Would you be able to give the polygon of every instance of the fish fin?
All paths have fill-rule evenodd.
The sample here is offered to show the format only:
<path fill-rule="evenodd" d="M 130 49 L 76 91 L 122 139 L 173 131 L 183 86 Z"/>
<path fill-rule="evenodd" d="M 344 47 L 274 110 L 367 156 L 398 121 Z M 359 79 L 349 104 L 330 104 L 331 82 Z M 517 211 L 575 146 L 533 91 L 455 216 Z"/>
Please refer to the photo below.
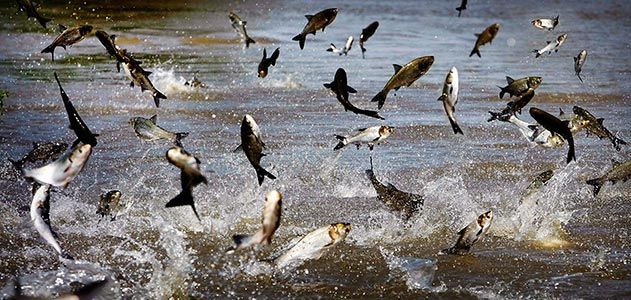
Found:
<path fill-rule="evenodd" d="M 243 148 L 242 144 L 238 145 L 233 151 L 233 153 L 235 153 L 239 151 L 242 151 L 243 149 Z"/>
<path fill-rule="evenodd" d="M 174 207 L 190 205 L 192 208 L 198 220 L 202 221 L 201 220 L 195 208 L 194 204 L 194 200 L 192 195 L 192 191 L 189 189 L 183 189 L 182 192 L 168 202 L 168 203 L 164 206 L 168 208 L 170 207 Z"/>
<path fill-rule="evenodd" d="M 357 129 L 358 132 L 362 132 L 366 130 L 368 128 L 361 128 Z"/>
<path fill-rule="evenodd" d="M 612 140 L 614 147 L 617 151 L 620 151 L 621 148 L 620 145 L 627 145 L 627 142 L 615 136 L 614 136 Z"/>
<path fill-rule="evenodd" d="M 567 158 L 566 162 L 569 164 L 572 160 L 576 161 L 575 150 L 574 143 L 571 133 L 570 136 L 567 137 L 568 146 L 569 146 Z"/>
<path fill-rule="evenodd" d="M 448 118 L 452 127 L 454 134 L 459 134 L 464 135 L 463 131 L 461 129 L 457 123 L 456 123 L 455 119 L 449 118 Z"/>
<path fill-rule="evenodd" d="M 60 33 L 65 31 L 66 29 L 67 31 L 67 27 L 61 24 L 58 24 L 58 30 Z"/>
<path fill-rule="evenodd" d="M 159 107 L 160 101 L 160 99 L 167 99 L 167 97 L 163 94 L 160 92 L 156 90 L 153 94 L 153 96 L 156 107 Z"/>
<path fill-rule="evenodd" d="M 155 124 L 157 124 L 157 114 L 154 114 L 151 118 L 150 116 L 150 121 L 151 121 Z"/>
<path fill-rule="evenodd" d="M 580 74 L 577 74 L 578 79 L 582 82 L 580 83 L 583 83 L 583 79 L 581 78 Z"/>
<path fill-rule="evenodd" d="M 561 109 L 563 108 L 559 108 L 559 116 L 563 116 L 565 114 L 563 110 Z"/>
<path fill-rule="evenodd" d="M 142 73 L 146 76 L 148 76 L 152 74 L 152 72 L 150 71 L 142 70 Z"/>
<path fill-rule="evenodd" d="M 323 84 L 324 87 L 328 89 L 333 89 L 335 86 L 335 82 L 330 82 L 332 83 L 327 83 Z"/>
<path fill-rule="evenodd" d="M 447 96 L 446 94 L 442 94 L 437 100 L 438 101 L 443 101 L 447 100 Z"/>
<path fill-rule="evenodd" d="M 535 59 L 536 58 L 537 58 L 541 56 L 541 54 L 537 51 L 539 50 L 534 50 L 532 51 L 536 53 Z"/>
<path fill-rule="evenodd" d="M 256 41 L 249 37 L 247 37 L 245 41 L 246 48 L 249 48 L 250 43 L 251 44 L 255 44 L 256 42 Z"/>
<path fill-rule="evenodd" d="M 356 91 L 353 87 L 347 85 L 347 91 L 350 93 L 357 93 L 357 89 Z"/>
<path fill-rule="evenodd" d="M 116 63 L 117 71 L 118 72 L 120 73 L 120 62 L 118 62 Z"/>
<path fill-rule="evenodd" d="M 313 17 L 313 15 L 305 15 L 305 17 L 309 22 Z"/>
<path fill-rule="evenodd" d="M 73 257 L 64 250 L 63 249 L 59 255 L 60 258 L 68 260 L 76 260 Z"/>
<path fill-rule="evenodd" d="M 302 34 L 299 34 L 292 38 L 292 40 L 300 42 L 299 43 L 299 45 L 301 50 L 305 48 L 304 47 L 306 36 Z"/>
<path fill-rule="evenodd" d="M 332 43 L 331 43 L 329 48 L 326 49 L 327 52 L 333 52 L 334 48 L 335 50 L 335 45 Z"/>
<path fill-rule="evenodd" d="M 509 85 L 513 83 L 515 81 L 512 77 L 508 76 L 506 76 L 506 80 Z"/>
<path fill-rule="evenodd" d="M 43 17 L 39 15 L 38 15 L 35 17 L 39 23 L 44 27 L 42 28 L 46 28 L 47 23 L 51 21 L 52 21 L 52 19 Z"/>
<path fill-rule="evenodd" d="M 266 50 L 264 47 L 263 54 L 263 59 L 264 61 L 267 57 Z"/>
<path fill-rule="evenodd" d="M 13 166 L 17 171 L 22 171 L 23 162 L 22 164 L 21 161 L 16 161 L 9 158 L 8 159 L 8 160 Z"/>
<path fill-rule="evenodd" d="M 527 127 L 532 130 L 536 130 L 534 131 L 538 130 L 538 125 L 528 125 Z"/>
<path fill-rule="evenodd" d="M 598 123 L 602 126 L 603 124 L 604 118 L 598 118 L 596 119 Z"/>
<path fill-rule="evenodd" d="M 130 83 L 130 87 L 134 88 L 132 87 L 134 87 L 134 83 L 132 80 Z"/>
<path fill-rule="evenodd" d="M 576 63 L 576 62 L 578 58 L 578 55 L 577 57 L 573 57 L 574 62 Z"/>
<path fill-rule="evenodd" d="M 603 177 L 599 177 L 601 178 L 590 179 L 592 180 L 587 180 L 586 183 L 593 186 L 593 193 L 594 197 L 596 197 L 605 182 L 605 178 Z"/>
<path fill-rule="evenodd" d="M 233 235 L 233 237 L 232 238 L 235 244 L 235 250 L 244 248 L 249 247 L 252 243 L 252 242 L 254 235 L 243 235 L 239 234 L 237 235 Z"/>
<path fill-rule="evenodd" d="M 334 136 L 339 140 L 338 144 L 334 147 L 334 150 L 338 150 L 342 148 L 347 145 L 347 141 L 346 137 L 339 135 Z"/>
<path fill-rule="evenodd" d="M 503 97 L 505 94 L 506 93 L 505 88 L 504 88 L 500 86 L 496 86 L 501 89 L 500 93 L 499 94 L 500 99 L 503 99 Z"/>
<path fill-rule="evenodd" d="M 376 95 L 372 98 L 371 102 L 378 102 L 378 109 L 381 109 L 383 106 L 385 102 L 387 95 L 388 91 L 386 90 L 382 90 Z"/>
<path fill-rule="evenodd" d="M 402 66 L 397 64 L 394 64 L 392 65 L 394 69 L 394 74 L 398 73 L 402 68 Z"/>
<path fill-rule="evenodd" d="M 174 142 L 175 145 L 182 147 L 181 141 L 182 139 L 187 137 L 190 134 L 187 132 L 181 132 L 179 133 L 175 133 Z"/>
<path fill-rule="evenodd" d="M 273 180 L 274 179 L 276 179 L 276 177 L 263 168 L 261 167 L 257 167 L 259 168 L 256 168 L 257 177 L 258 179 L 259 185 L 262 185 L 264 178 L 267 177 Z"/>
<path fill-rule="evenodd" d="M 474 48 L 470 53 L 469 57 L 472 57 L 474 54 L 479 55 L 477 56 L 481 58 L 481 54 L 478 48 Z"/>
<path fill-rule="evenodd" d="M 276 48 L 276 49 L 272 54 L 269 59 L 270 59 L 270 64 L 273 66 L 275 66 L 275 64 L 279 56 L 280 52 L 280 48 Z"/>
<path fill-rule="evenodd" d="M 550 44 L 552 42 L 550 41 L 546 41 L 546 44 Z"/>
<path fill-rule="evenodd" d="M 475 38 L 476 37 L 478 37 L 482 34 L 478 33 L 474 33 Z"/>

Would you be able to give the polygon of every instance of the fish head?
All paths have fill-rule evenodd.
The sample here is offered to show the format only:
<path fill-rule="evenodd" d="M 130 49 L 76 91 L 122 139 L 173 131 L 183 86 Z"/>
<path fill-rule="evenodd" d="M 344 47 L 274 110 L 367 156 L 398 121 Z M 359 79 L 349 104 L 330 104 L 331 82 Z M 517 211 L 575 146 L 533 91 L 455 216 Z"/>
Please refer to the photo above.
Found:
<path fill-rule="evenodd" d="M 94 28 L 93 26 L 89 25 L 83 25 L 79 27 L 79 34 L 83 36 L 88 34 L 92 32 Z"/>
<path fill-rule="evenodd" d="M 540 28 L 542 27 L 542 23 L 541 19 L 536 19 L 531 22 L 533 26 L 538 27 L 536 28 Z"/>
<path fill-rule="evenodd" d="M 447 84 L 452 84 L 458 77 L 458 71 L 456 67 L 454 67 L 456 66 L 452 67 L 448 73 L 446 81 Z"/>
<path fill-rule="evenodd" d="M 79 162 L 83 163 L 87 160 L 91 153 L 92 147 L 92 145 L 88 144 L 82 144 L 82 143 L 73 151 L 72 160 L 73 161 L 79 163 Z"/>
<path fill-rule="evenodd" d="M 135 127 L 138 122 L 139 121 L 137 117 L 133 117 L 135 118 L 130 118 L 128 123 L 133 127 Z"/>
<path fill-rule="evenodd" d="M 260 137 L 260 130 L 257 123 L 256 122 L 251 115 L 247 114 L 246 114 L 243 119 L 241 128 L 242 136 L 245 132 L 245 134 L 249 134 L 250 132 L 258 137 Z"/>
<path fill-rule="evenodd" d="M 567 34 L 563 34 L 559 36 L 558 35 L 557 42 L 560 44 L 564 42 L 567 38 Z"/>
<path fill-rule="evenodd" d="M 419 58 L 417 62 L 417 67 L 422 74 L 425 74 L 430 68 L 433 65 L 434 61 L 434 56 L 424 56 L 420 58 Z"/>
<path fill-rule="evenodd" d="M 563 139 L 563 137 L 556 133 L 552 133 L 548 139 L 548 144 L 552 147 L 557 147 L 561 146 L 565 143 L 565 139 Z"/>
<path fill-rule="evenodd" d="M 343 241 L 351 230 L 351 224 L 349 223 L 334 223 L 330 225 L 329 230 L 329 235 L 334 242 L 336 242 Z"/>
<path fill-rule="evenodd" d="M 111 202 L 118 202 L 122 194 L 121 192 L 117 190 L 115 190 L 108 192 L 106 195 L 107 198 L 111 199 Z"/>
<path fill-rule="evenodd" d="M 384 125 L 379 128 L 379 136 L 383 138 L 386 138 L 393 132 L 394 128 L 395 127 L 392 127 Z"/>
<path fill-rule="evenodd" d="M 493 37 L 494 36 L 498 33 L 498 32 L 501 27 L 502 26 L 498 23 L 494 23 L 489 27 L 489 31 Z"/>
<path fill-rule="evenodd" d="M 282 194 L 276 190 L 272 190 L 267 193 L 265 197 L 265 202 L 266 200 L 265 206 L 271 205 L 272 206 L 276 208 L 276 207 L 280 207 L 282 204 Z"/>
<path fill-rule="evenodd" d="M 264 78 L 268 75 L 267 74 L 268 71 L 264 68 L 260 66 L 259 65 L 258 73 L 258 77 L 260 78 Z"/>
<path fill-rule="evenodd" d="M 532 76 L 534 77 L 528 77 L 527 82 L 528 87 L 532 89 L 537 89 L 535 88 L 539 87 L 542 82 L 542 77 L 538 77 Z"/>
<path fill-rule="evenodd" d="M 176 146 L 175 146 L 171 148 L 166 152 L 166 157 L 169 162 L 179 167 L 184 165 L 189 159 L 191 156 L 187 151 L 180 147 Z"/>
<path fill-rule="evenodd" d="M 493 215 L 492 211 L 487 211 L 479 216 L 477 219 L 477 221 L 478 225 L 484 229 L 487 229 L 491 224 L 492 218 L 493 220 Z"/>

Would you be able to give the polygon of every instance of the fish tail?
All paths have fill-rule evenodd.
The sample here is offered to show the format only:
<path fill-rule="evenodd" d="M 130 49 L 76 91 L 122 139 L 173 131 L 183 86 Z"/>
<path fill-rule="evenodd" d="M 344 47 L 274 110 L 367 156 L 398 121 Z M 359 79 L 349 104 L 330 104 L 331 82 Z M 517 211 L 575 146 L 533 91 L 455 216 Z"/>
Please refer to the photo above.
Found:
<path fill-rule="evenodd" d="M 614 146 L 617 151 L 620 151 L 620 145 L 627 145 L 627 143 L 623 140 L 615 136 L 612 138 L 612 142 Z"/>
<path fill-rule="evenodd" d="M 568 153 L 567 160 L 568 165 L 572 160 L 576 161 L 575 151 L 574 142 L 572 137 L 571 135 L 567 138 L 569 147 Z"/>
<path fill-rule="evenodd" d="M 383 120 L 385 120 L 386 119 L 379 115 L 377 111 L 366 110 L 362 110 L 362 113 L 367 116 Z"/>
<path fill-rule="evenodd" d="M 280 48 L 277 48 L 272 54 L 269 59 L 272 66 L 275 66 L 275 64 L 279 56 L 280 52 Z"/>
<path fill-rule="evenodd" d="M 43 17 L 38 15 L 38 16 L 35 17 L 40 24 L 45 28 L 46 28 L 47 23 L 51 21 L 52 21 L 52 19 Z"/>
<path fill-rule="evenodd" d="M 51 53 L 52 59 L 53 62 L 54 60 L 54 51 L 56 47 L 56 45 L 52 44 L 42 50 L 41 53 Z"/>
<path fill-rule="evenodd" d="M 8 161 L 13 165 L 16 170 L 21 171 L 22 171 L 23 163 L 23 161 L 21 160 L 16 161 L 9 158 L 8 157 Z"/>
<path fill-rule="evenodd" d="M 463 9 L 460 7 L 456 8 L 456 9 L 458 12 L 458 17 L 461 17 L 461 14 Z"/>
<path fill-rule="evenodd" d="M 469 56 L 470 57 L 471 57 L 475 54 L 479 57 L 481 58 L 481 54 L 479 50 L 479 48 L 475 47 L 474 47 Z"/>
<path fill-rule="evenodd" d="M 338 144 L 334 147 L 334 150 L 338 150 L 342 148 L 347 145 L 347 141 L 346 137 L 339 135 L 334 136 L 339 140 Z"/>
<path fill-rule="evenodd" d="M 306 39 L 306 35 L 301 33 L 292 38 L 292 40 L 297 41 L 299 41 L 299 45 L 301 50 L 304 49 L 305 39 Z"/>
<path fill-rule="evenodd" d="M 61 250 L 60 255 L 59 253 L 59 257 L 64 259 L 71 260 L 76 260 L 73 257 L 64 250 Z"/>
<path fill-rule="evenodd" d="M 259 185 L 262 185 L 263 182 L 265 177 L 269 177 L 268 178 L 273 180 L 277 178 L 262 167 L 258 167 L 256 170 Z"/>
<path fill-rule="evenodd" d="M 578 78 L 581 82 L 582 83 L 583 83 L 583 79 L 581 77 L 579 73 L 576 74 Z"/>
<path fill-rule="evenodd" d="M 167 97 L 163 94 L 160 92 L 156 90 L 153 94 L 153 96 L 156 107 L 159 107 L 160 101 L 160 99 L 167 99 Z"/>
<path fill-rule="evenodd" d="M 502 89 L 501 90 L 499 94 L 500 99 L 503 99 L 504 94 L 505 96 L 506 90 L 502 87 L 498 86 L 498 88 Z"/>
<path fill-rule="evenodd" d="M 531 52 L 535 53 L 536 53 L 535 59 L 536 58 L 537 58 L 541 56 L 541 55 L 537 49 L 535 49 Z"/>
<path fill-rule="evenodd" d="M 461 129 L 454 119 L 450 118 L 448 118 L 452 127 L 454 134 L 460 134 L 464 135 L 463 131 Z"/>
<path fill-rule="evenodd" d="M 249 37 L 247 37 L 245 41 L 246 47 L 247 49 L 251 43 L 252 44 L 256 43 L 256 41 Z"/>
<path fill-rule="evenodd" d="M 586 183 L 593 186 L 593 195 L 596 197 L 605 182 L 605 177 L 599 177 L 601 178 L 590 179 L 592 180 L 587 180 Z"/>
<path fill-rule="evenodd" d="M 182 146 L 181 141 L 182 139 L 187 137 L 190 134 L 187 132 L 182 132 L 180 133 L 175 133 L 174 142 L 176 145 L 181 147 Z"/>
<path fill-rule="evenodd" d="M 194 213 L 199 221 L 201 221 L 201 220 L 197 212 L 194 204 L 194 200 L 190 189 L 183 189 L 182 192 L 168 202 L 165 206 L 166 207 L 174 207 L 190 205 Z"/>
<path fill-rule="evenodd" d="M 385 102 L 388 91 L 386 90 L 382 90 L 376 95 L 372 98 L 371 102 L 378 102 L 378 109 L 381 109 L 383 106 Z"/>
<path fill-rule="evenodd" d="M 362 58 L 365 59 L 365 52 L 367 51 L 366 48 L 365 48 L 362 46 L 360 46 L 362 53 Z"/>
<path fill-rule="evenodd" d="M 233 235 L 233 240 L 235 244 L 235 249 L 240 249 L 245 248 L 251 245 L 253 240 L 254 235 L 242 235 L 238 234 L 240 235 Z"/>

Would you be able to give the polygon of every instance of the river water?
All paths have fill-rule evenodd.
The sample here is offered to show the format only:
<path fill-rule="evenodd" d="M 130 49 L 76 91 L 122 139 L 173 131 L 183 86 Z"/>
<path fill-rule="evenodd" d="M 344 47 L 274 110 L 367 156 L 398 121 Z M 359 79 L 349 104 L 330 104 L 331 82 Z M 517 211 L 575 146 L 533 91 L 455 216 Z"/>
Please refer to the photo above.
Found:
<path fill-rule="evenodd" d="M 2 295 L 10 295 L 17 275 L 25 294 L 47 296 L 68 292 L 72 283 L 112 278 L 103 298 L 395 298 L 621 298 L 631 296 L 630 183 L 607 184 L 596 198 L 585 180 L 600 176 L 611 168 L 611 160 L 629 160 L 629 146 L 617 152 L 608 141 L 580 133 L 575 136 L 577 161 L 565 165 L 566 146 L 552 150 L 530 145 L 510 123 L 487 123 L 488 110 L 501 110 L 507 102 L 496 96 L 506 77 L 543 76 L 543 82 L 531 104 L 554 113 L 578 105 L 605 119 L 605 126 L 624 139 L 631 140 L 630 57 L 631 6 L 625 1 L 471 1 L 461 18 L 457 18 L 458 1 L 393 1 L 236 1 L 45 1 L 40 12 L 55 19 L 45 30 L 6 0 L 1 8 L 4 21 L 0 28 L 0 89 L 9 91 L 0 120 L 0 285 Z M 56 70 L 71 100 L 91 130 L 101 135 L 86 169 L 65 189 L 55 188 L 51 198 L 51 220 L 62 246 L 78 260 L 63 263 L 31 226 L 28 210 L 31 198 L 30 184 L 22 179 L 5 158 L 17 158 L 29 151 L 33 142 L 74 140 L 52 73 Z M 128 123 L 129 117 L 158 115 L 158 125 L 170 130 L 191 132 L 183 141 L 184 147 L 199 158 L 209 183 L 195 188 L 196 205 L 202 220 L 198 222 L 189 207 L 164 209 L 164 204 L 180 191 L 179 171 L 164 159 L 169 141 L 147 142 L 138 139 Z M 55 23 L 70 25 L 89 23 L 119 37 L 117 43 L 142 61 L 157 89 L 168 96 L 157 109 L 150 95 L 132 87 L 96 38 L 89 38 L 65 50 L 57 48 L 55 62 L 40 51 L 56 37 Z M 411 86 L 390 94 L 382 111 L 385 122 L 344 111 L 333 95 L 321 85 L 331 81 L 337 67 L 346 68 L 349 85 L 360 91 L 349 99 L 359 107 L 377 109 L 370 100 L 393 74 L 392 64 L 402 64 L 425 54 L 436 58 L 429 72 Z M 350 222 L 353 227 L 345 242 L 297 268 L 281 271 L 262 261 L 280 252 L 291 240 L 333 222 Z M 282 222 L 271 245 L 226 256 L 233 235 L 258 230 L 264 195 L 273 188 L 284 193 Z M 365 173 L 372 155 L 377 177 L 404 190 L 426 196 L 423 210 L 406 223 L 380 203 Z M 240 122 L 246 112 L 256 118 L 268 149 L 262 165 L 279 177 L 258 186 L 255 173 L 243 153 L 232 153 L 240 142 Z M 437 252 L 454 244 L 458 231 L 488 209 L 496 216 L 487 235 L 465 256 L 438 256 Z M 335 134 L 349 134 L 359 128 L 385 124 L 397 127 L 391 137 L 372 151 L 351 147 L 334 153 Z M 465 136 L 454 135 L 439 101 L 443 80 L 452 65 L 460 72 L 460 96 L 456 113 Z M 291 39 L 307 23 L 303 15 L 338 6 L 338 18 L 323 32 L 308 36 L 304 51 Z M 95 214 L 100 193 L 120 189 L 125 206 L 114 222 Z M 502 26 L 494 42 L 481 47 L 482 58 L 468 57 L 478 32 L 496 21 Z M 232 10 L 248 21 L 248 32 L 257 43 L 244 50 L 226 15 Z M 280 46 L 280 58 L 264 80 L 255 76 L 264 47 L 269 54 Z M 562 32 L 569 38 L 558 52 L 535 59 L 531 49 L 539 49 Z M 366 59 L 362 59 L 357 36 L 372 20 L 381 22 L 376 34 L 366 43 Z M 552 168 L 556 175 L 543 187 L 527 196 L 525 188 L 538 173 Z M 560 14 L 560 25 L 549 33 L 530 26 L 530 20 Z M 342 46 L 349 34 L 357 40 L 347 57 L 325 52 L 330 42 Z M 584 48 L 590 52 L 582 72 L 583 84 L 575 77 L 572 57 Z M 208 87 L 195 89 L 183 83 L 195 75 Z M 524 110 L 523 120 L 534 122 Z"/>

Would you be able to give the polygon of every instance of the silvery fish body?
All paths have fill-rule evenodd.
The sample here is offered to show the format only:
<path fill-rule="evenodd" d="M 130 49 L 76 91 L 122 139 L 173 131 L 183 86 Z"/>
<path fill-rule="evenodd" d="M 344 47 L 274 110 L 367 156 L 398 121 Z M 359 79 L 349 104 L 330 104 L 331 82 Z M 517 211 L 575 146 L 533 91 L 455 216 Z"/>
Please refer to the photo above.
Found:
<path fill-rule="evenodd" d="M 189 135 L 185 132 L 177 133 L 168 131 L 157 125 L 156 126 L 157 118 L 157 114 L 148 119 L 141 117 L 135 117 L 130 119 L 129 123 L 133 128 L 137 136 L 143 140 L 152 141 L 163 139 L 171 141 L 177 146 L 181 146 L 181 140 Z"/>
<path fill-rule="evenodd" d="M 564 43 L 567 38 L 567 34 L 560 34 L 555 41 L 548 41 L 546 46 L 538 50 L 536 49 L 532 51 L 536 54 L 536 58 L 540 57 L 543 54 L 547 52 L 550 54 L 553 52 L 558 52 L 560 46 Z"/>
<path fill-rule="evenodd" d="M 273 235 L 280 225 L 282 209 L 282 194 L 274 189 L 266 194 L 264 208 L 263 207 L 262 224 L 261 229 L 252 235 L 234 235 L 233 239 L 235 243 L 235 247 L 229 252 L 250 247 L 259 244 L 270 244 L 272 240 Z"/>
<path fill-rule="evenodd" d="M 445 80 L 442 95 L 437 99 L 443 103 L 443 107 L 452 127 L 455 134 L 463 134 L 462 130 L 457 123 L 456 119 L 454 115 L 455 110 L 455 106 L 458 100 L 459 84 L 458 72 L 456 67 L 452 67 L 448 73 Z"/>
<path fill-rule="evenodd" d="M 325 251 L 333 247 L 344 240 L 351 229 L 351 225 L 348 223 L 336 223 L 315 230 L 300 239 L 286 252 L 274 260 L 275 265 L 280 268 L 291 266 L 297 267 L 307 260 L 315 259 L 319 259 Z"/>
<path fill-rule="evenodd" d="M 490 227 L 492 222 L 493 216 L 492 210 L 482 214 L 474 221 L 464 228 L 458 232 L 459 237 L 454 246 L 450 248 L 442 250 L 440 254 L 450 254 L 463 255 L 469 252 L 472 246 L 481 238 L 486 234 Z"/>
<path fill-rule="evenodd" d="M 78 143 L 75 147 L 71 148 L 68 152 L 53 162 L 40 168 L 28 170 L 23 170 L 23 176 L 26 178 L 31 178 L 42 184 L 47 184 L 58 187 L 66 187 L 81 171 L 85 166 L 92 152 L 92 146 L 88 144 Z"/>
<path fill-rule="evenodd" d="M 57 251 L 60 257 L 67 259 L 72 259 L 72 257 L 63 250 L 56 239 L 56 234 L 52 231 L 49 214 L 50 210 L 50 185 L 45 184 L 40 186 L 34 191 L 32 202 L 30 206 L 30 216 L 34 227 L 42 238 Z"/>
<path fill-rule="evenodd" d="M 249 37 L 247 33 L 246 26 L 247 22 L 243 20 L 237 15 L 233 12 L 229 12 L 229 18 L 231 22 L 231 25 L 235 30 L 242 38 L 243 39 L 245 48 L 248 48 L 250 44 L 257 43 L 253 39 Z"/>
<path fill-rule="evenodd" d="M 336 135 L 336 137 L 339 141 L 333 150 L 338 150 L 344 147 L 349 144 L 355 144 L 359 148 L 361 144 L 367 144 L 372 151 L 374 145 L 386 139 L 393 132 L 394 128 L 389 126 L 375 126 L 367 128 L 358 129 L 358 133 L 357 134 L 346 137 L 340 135 Z"/>
<path fill-rule="evenodd" d="M 549 31 L 554 29 L 559 23 L 559 15 L 557 15 L 555 19 L 550 19 L 542 18 L 533 20 L 531 23 L 536 28 Z"/>

